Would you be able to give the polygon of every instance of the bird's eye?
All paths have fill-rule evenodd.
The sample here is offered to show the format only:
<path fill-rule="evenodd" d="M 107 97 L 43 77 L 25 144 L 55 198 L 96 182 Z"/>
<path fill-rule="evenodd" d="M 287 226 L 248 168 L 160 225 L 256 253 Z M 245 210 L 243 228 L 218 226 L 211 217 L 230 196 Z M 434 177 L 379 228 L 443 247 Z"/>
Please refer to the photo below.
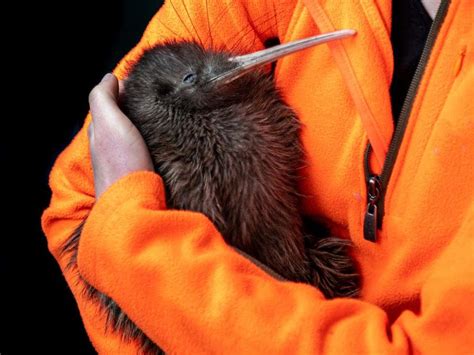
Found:
<path fill-rule="evenodd" d="M 183 83 L 188 84 L 192 84 L 196 81 L 197 77 L 197 75 L 193 73 L 188 73 L 190 74 L 186 74 L 183 79 Z"/>

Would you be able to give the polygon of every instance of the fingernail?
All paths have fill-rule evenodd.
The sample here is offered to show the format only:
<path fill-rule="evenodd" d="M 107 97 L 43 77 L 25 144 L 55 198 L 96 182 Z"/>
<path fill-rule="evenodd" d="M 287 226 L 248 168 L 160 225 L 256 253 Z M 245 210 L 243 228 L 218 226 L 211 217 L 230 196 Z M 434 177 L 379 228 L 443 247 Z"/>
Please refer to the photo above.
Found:
<path fill-rule="evenodd" d="M 108 73 L 102 78 L 101 82 L 108 80 L 112 77 L 113 77 L 113 74 L 112 73 Z"/>

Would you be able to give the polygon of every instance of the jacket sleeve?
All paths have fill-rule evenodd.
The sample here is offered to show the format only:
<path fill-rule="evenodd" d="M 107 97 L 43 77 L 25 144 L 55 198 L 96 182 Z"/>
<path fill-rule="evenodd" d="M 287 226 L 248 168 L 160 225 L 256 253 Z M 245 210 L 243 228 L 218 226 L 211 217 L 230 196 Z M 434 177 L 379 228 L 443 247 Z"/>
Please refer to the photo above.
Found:
<path fill-rule="evenodd" d="M 472 234 L 474 230 L 474 204 L 465 216 L 464 222 L 448 246 L 433 265 L 432 273 L 421 289 L 421 309 L 419 313 L 408 310 L 402 312 L 398 319 L 389 321 L 383 310 L 371 304 L 351 299 L 325 300 L 318 290 L 307 285 L 277 281 L 228 247 L 208 219 L 200 214 L 183 211 L 166 211 L 160 201 L 163 196 L 161 180 L 155 173 L 137 172 L 122 178 L 107 190 L 93 209 L 85 226 L 79 250 L 79 270 L 86 279 L 113 298 L 139 327 L 158 344 L 171 353 L 281 353 L 376 354 L 421 352 L 426 353 L 446 353 L 455 349 L 456 353 L 467 353 L 473 349 L 472 341 L 468 344 L 466 339 L 472 339 L 472 311 L 467 310 L 462 304 L 473 300 L 474 292 L 472 282 L 474 278 Z"/>
<path fill-rule="evenodd" d="M 120 62 L 114 72 L 120 79 L 125 77 L 128 69 L 148 47 L 167 39 L 194 39 L 208 46 L 233 50 L 251 51 L 263 47 L 265 38 L 284 35 L 285 25 L 285 18 L 291 15 L 291 7 L 268 6 L 266 2 L 237 1 L 228 4 L 224 1 L 190 0 L 166 2 L 150 22 L 142 38 L 135 48 Z M 96 305 L 83 296 L 83 288 L 78 279 L 77 270 L 68 268 L 69 255 L 60 253 L 64 244 L 90 212 L 95 203 L 92 169 L 90 159 L 87 127 L 91 118 L 89 114 L 82 128 L 72 142 L 58 157 L 51 172 L 49 182 L 52 193 L 50 205 L 44 212 L 42 218 L 42 227 L 48 241 L 48 248 L 60 265 L 65 278 L 75 297 L 87 332 L 96 349 L 101 353 L 137 353 L 134 344 L 124 343 L 119 336 L 111 332 L 105 332 L 105 320 L 102 313 L 98 311 Z M 213 30 L 211 35 L 210 28 L 219 28 L 219 31 Z"/>

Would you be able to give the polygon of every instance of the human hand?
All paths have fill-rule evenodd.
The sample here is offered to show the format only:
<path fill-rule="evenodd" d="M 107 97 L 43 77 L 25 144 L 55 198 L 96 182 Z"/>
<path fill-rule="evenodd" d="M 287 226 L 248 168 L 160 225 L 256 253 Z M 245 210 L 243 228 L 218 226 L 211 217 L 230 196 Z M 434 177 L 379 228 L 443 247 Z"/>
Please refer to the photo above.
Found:
<path fill-rule="evenodd" d="M 119 95 L 119 82 L 113 74 L 107 74 L 102 80 L 91 92 L 89 96 L 89 101 L 92 120 L 88 128 L 89 143 L 94 176 L 95 195 L 97 199 L 112 184 L 117 180 L 130 173 L 143 170 L 154 171 L 153 165 L 149 151 L 139 131 L 119 108 L 117 102 Z"/>

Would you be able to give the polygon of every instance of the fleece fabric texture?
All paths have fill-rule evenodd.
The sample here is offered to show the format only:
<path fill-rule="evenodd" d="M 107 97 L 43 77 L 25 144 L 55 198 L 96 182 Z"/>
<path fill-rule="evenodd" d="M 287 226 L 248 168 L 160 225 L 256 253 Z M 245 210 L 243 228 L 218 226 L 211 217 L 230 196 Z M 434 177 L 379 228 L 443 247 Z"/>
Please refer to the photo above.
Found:
<path fill-rule="evenodd" d="M 145 49 L 169 38 L 196 38 L 206 44 L 246 53 L 260 49 L 268 38 L 278 37 L 282 43 L 335 29 L 352 28 L 358 31 L 355 37 L 295 54 L 277 62 L 275 80 L 304 125 L 302 137 L 308 161 L 301 178 L 302 212 L 325 222 L 336 235 L 351 239 L 355 246 L 353 255 L 360 268 L 363 281 L 361 298 L 326 300 L 318 290 L 308 285 L 277 281 L 227 246 L 214 226 L 200 213 L 167 210 L 162 179 L 153 172 L 135 172 L 116 182 L 95 202 L 86 127 L 91 117 L 67 149 L 59 157 L 51 173 L 52 202 L 41 219 L 50 250 L 57 259 L 74 294 L 93 346 L 102 354 L 136 354 L 136 344 L 121 341 L 118 335 L 105 330 L 103 313 L 82 295 L 76 272 L 65 268 L 68 258 L 58 251 L 83 218 L 89 215 L 79 246 L 78 270 L 89 283 L 112 298 L 147 335 L 169 353 L 275 354 L 279 353 L 372 354 L 407 353 L 474 353 L 474 167 L 474 63 L 473 0 L 452 0 L 425 70 L 387 191 L 383 227 L 375 244 L 363 239 L 363 218 L 367 203 L 363 162 L 364 151 L 369 139 L 374 149 L 372 170 L 380 172 L 393 132 L 389 93 L 393 64 L 390 38 L 391 0 L 332 1 L 273 0 L 261 1 L 175 0 L 166 2 L 149 25 L 142 40 L 119 65 L 114 73 L 121 79 Z"/>

